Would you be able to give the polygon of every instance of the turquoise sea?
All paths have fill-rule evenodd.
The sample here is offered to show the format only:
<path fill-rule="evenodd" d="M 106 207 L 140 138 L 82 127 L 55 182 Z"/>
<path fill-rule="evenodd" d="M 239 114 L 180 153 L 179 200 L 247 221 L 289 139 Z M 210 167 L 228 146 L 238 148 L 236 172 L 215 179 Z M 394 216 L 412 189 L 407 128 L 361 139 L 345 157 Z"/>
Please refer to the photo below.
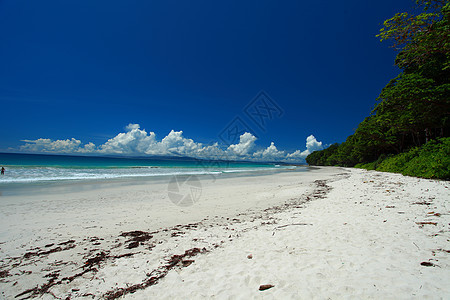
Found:
<path fill-rule="evenodd" d="M 60 182 L 92 182 L 105 180 L 160 177 L 179 175 L 212 175 L 218 177 L 228 174 L 235 174 L 251 172 L 253 174 L 258 174 L 296 168 L 296 167 L 272 163 L 261 163 L 226 161 L 200 160 L 188 158 L 159 157 L 145 158 L 82 156 L 58 155 L 0 153 L 0 166 L 6 167 L 5 175 L 0 176 L 0 188 L 7 186 L 21 186 L 29 184 L 42 184 Z"/>

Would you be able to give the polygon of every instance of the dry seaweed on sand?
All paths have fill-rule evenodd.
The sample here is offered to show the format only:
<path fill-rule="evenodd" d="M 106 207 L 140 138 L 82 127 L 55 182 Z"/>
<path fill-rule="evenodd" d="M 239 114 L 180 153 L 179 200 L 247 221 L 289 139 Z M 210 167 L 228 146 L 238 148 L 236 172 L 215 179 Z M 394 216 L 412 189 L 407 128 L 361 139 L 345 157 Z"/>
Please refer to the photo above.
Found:
<path fill-rule="evenodd" d="M 116 299 L 126 294 L 134 293 L 138 290 L 144 289 L 158 283 L 160 279 L 164 278 L 169 272 L 169 271 L 177 266 L 184 267 L 188 266 L 194 262 L 193 260 L 185 260 L 185 258 L 189 258 L 195 256 L 199 254 L 208 252 L 205 247 L 204 249 L 196 248 L 191 248 L 193 249 L 186 250 L 184 254 L 178 255 L 172 255 L 165 265 L 160 267 L 149 274 L 148 275 L 149 278 L 145 280 L 141 283 L 130 286 L 126 288 L 119 288 L 108 292 L 104 294 L 102 298 L 109 300 Z"/>

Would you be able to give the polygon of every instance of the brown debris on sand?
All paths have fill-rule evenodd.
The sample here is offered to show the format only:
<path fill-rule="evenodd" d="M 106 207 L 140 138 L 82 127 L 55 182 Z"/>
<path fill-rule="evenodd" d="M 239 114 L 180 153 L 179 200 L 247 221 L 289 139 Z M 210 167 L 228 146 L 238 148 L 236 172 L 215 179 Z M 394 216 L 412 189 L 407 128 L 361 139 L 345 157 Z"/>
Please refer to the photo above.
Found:
<path fill-rule="evenodd" d="M 93 266 L 100 266 L 100 264 L 110 258 L 115 259 L 131 256 L 136 253 L 128 253 L 120 255 L 114 256 L 109 255 L 104 251 L 97 253 L 94 257 L 87 259 L 82 267 L 84 270 L 71 276 L 65 277 L 58 280 L 60 273 L 59 271 L 55 271 L 44 276 L 45 278 L 49 278 L 47 282 L 44 284 L 24 291 L 15 296 L 15 299 L 26 295 L 26 297 L 21 299 L 27 299 L 35 297 L 42 295 L 46 293 L 52 293 L 48 290 L 53 286 L 71 282 L 75 279 L 89 272 L 95 273 L 99 270 Z"/>
<path fill-rule="evenodd" d="M 437 226 L 437 222 L 416 222 L 417 225 L 432 225 Z"/>
<path fill-rule="evenodd" d="M 146 241 L 147 241 L 154 237 L 148 232 L 140 231 L 136 230 L 136 231 L 125 232 L 120 235 L 121 236 L 126 237 L 130 237 L 132 238 L 125 242 L 129 244 L 125 247 L 129 249 L 136 248 L 141 244 Z"/>
<path fill-rule="evenodd" d="M 6 271 L 0 271 L 0 278 L 6 278 L 4 277 L 12 276 L 10 275 L 8 270 L 4 270 Z"/>
<path fill-rule="evenodd" d="M 105 261 L 108 257 L 108 255 L 104 252 L 103 251 L 99 253 L 94 257 L 87 260 L 84 265 L 83 268 L 91 268 L 95 265 L 99 266 L 101 262 Z"/>
<path fill-rule="evenodd" d="M 58 247 L 53 248 L 49 250 L 45 251 L 38 248 L 36 248 L 40 250 L 32 252 L 30 251 L 25 253 L 23 257 L 23 258 L 27 259 L 33 256 L 42 256 L 57 252 L 63 251 L 71 249 L 75 247 L 75 242 L 74 240 L 71 240 L 61 243 L 58 244 Z M 52 247 L 48 245 L 47 245 L 44 247 Z M 67 245 L 66 247 L 61 247 L 59 246 L 64 246 Z"/>
<path fill-rule="evenodd" d="M 259 290 L 262 291 L 269 289 L 275 286 L 270 284 L 266 284 L 264 285 L 260 285 Z"/>
<path fill-rule="evenodd" d="M 109 300 L 116 299 L 130 293 L 134 293 L 138 290 L 144 289 L 148 287 L 156 284 L 169 273 L 169 271 L 177 266 L 184 267 L 188 266 L 194 262 L 194 260 L 186 260 L 183 258 L 187 258 L 195 256 L 195 255 L 208 252 L 205 247 L 204 249 L 197 248 L 191 248 L 193 249 L 185 250 L 184 254 L 178 255 L 174 255 L 168 260 L 166 264 L 153 271 L 146 276 L 150 277 L 142 282 L 143 283 L 133 285 L 126 288 L 120 288 L 113 290 L 109 291 L 104 294 L 102 298 Z"/>

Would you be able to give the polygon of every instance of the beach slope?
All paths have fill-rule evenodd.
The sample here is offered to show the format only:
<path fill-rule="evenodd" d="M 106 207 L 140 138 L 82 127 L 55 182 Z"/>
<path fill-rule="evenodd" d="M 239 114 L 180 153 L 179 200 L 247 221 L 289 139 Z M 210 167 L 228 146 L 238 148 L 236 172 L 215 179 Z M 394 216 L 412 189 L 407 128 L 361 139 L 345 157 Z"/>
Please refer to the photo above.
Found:
<path fill-rule="evenodd" d="M 21 299 L 39 297 L 46 299 L 91 297 L 97 299 L 199 298 L 238 299 L 259 298 L 276 299 L 371 298 L 404 299 L 419 298 L 442 299 L 450 296 L 449 225 L 449 182 L 420 179 L 390 173 L 327 167 L 304 173 L 288 173 L 265 176 L 231 178 L 210 182 L 202 181 L 202 199 L 190 207 L 169 206 L 162 192 L 163 186 L 133 186 L 114 191 L 110 188 L 66 195 L 67 204 L 79 199 L 84 214 L 73 207 L 48 212 L 50 206 L 33 215 L 27 208 L 40 209 L 31 199 L 6 199 L 2 204 L 2 228 L 6 228 L 1 234 L 0 297 Z M 46 200 L 51 204 L 59 203 L 60 195 L 53 195 Z M 28 217 L 33 221 L 16 220 L 19 214 Z M 94 208 L 102 203 L 103 209 Z"/>

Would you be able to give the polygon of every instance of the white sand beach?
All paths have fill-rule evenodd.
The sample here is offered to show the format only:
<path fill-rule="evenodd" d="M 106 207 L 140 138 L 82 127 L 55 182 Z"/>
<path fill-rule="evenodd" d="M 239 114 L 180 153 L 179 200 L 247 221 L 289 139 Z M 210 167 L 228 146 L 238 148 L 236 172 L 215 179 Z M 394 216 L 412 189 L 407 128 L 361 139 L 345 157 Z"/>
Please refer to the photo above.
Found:
<path fill-rule="evenodd" d="M 260 299 L 450 299 L 450 200 L 450 182 L 413 178 L 395 174 L 353 169 L 327 167 L 305 172 L 287 172 L 270 175 L 201 180 L 201 195 L 193 205 L 184 207 L 173 204 L 168 197 L 168 182 L 157 182 L 115 186 L 111 184 L 95 189 L 56 190 L 52 193 L 23 196 L 0 196 L 0 299 L 152 299 Z M 260 290 L 260 285 L 267 285 L 265 290 Z"/>

